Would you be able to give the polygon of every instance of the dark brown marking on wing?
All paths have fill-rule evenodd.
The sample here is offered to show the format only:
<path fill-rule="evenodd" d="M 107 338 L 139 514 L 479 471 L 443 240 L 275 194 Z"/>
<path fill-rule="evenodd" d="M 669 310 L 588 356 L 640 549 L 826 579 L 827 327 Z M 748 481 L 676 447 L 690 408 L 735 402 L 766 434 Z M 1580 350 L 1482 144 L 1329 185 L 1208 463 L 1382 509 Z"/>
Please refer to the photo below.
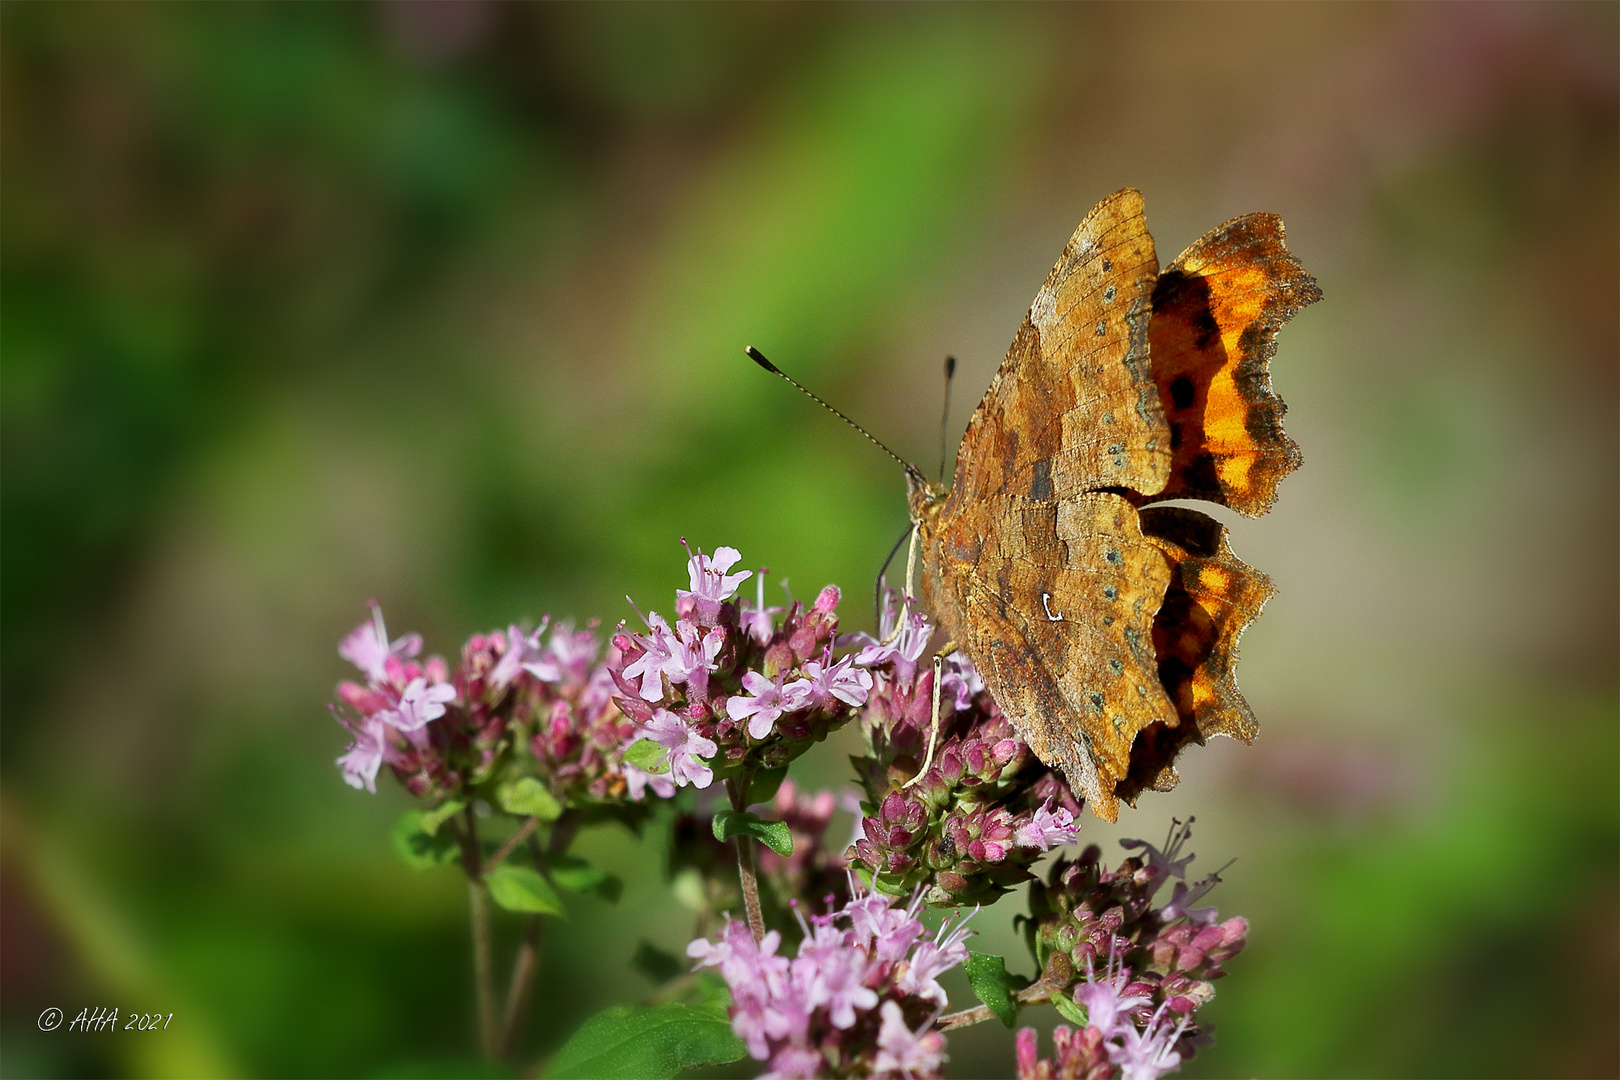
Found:
<path fill-rule="evenodd" d="M 1230 549 L 1224 526 L 1199 512 L 1182 508 L 1154 507 L 1141 512 L 1143 534 L 1158 541 L 1172 568 L 1172 579 L 1153 624 L 1152 637 L 1159 679 L 1177 710 L 1179 725 L 1151 724 L 1138 735 L 1132 749 L 1128 774 L 1115 789 L 1120 798 L 1131 801 L 1144 789 L 1168 790 L 1178 779 L 1172 763 L 1183 746 L 1220 734 L 1250 742 L 1259 728 L 1236 682 L 1238 639 L 1275 590 L 1268 578 L 1237 558 Z"/>

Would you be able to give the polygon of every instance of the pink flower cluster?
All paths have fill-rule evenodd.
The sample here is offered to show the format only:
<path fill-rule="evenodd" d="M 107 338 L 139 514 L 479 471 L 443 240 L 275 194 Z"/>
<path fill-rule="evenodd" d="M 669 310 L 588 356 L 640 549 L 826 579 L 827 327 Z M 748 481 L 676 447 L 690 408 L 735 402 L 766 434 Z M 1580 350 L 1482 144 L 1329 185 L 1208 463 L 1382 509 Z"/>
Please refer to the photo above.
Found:
<path fill-rule="evenodd" d="M 504 777 L 535 775 L 562 801 L 609 803 L 640 800 L 649 788 L 662 797 L 673 794 L 674 785 L 667 776 L 654 776 L 624 760 L 624 750 L 641 736 L 617 707 L 615 683 L 600 655 L 602 643 L 592 629 L 577 630 L 568 622 L 526 630 L 518 625 L 469 638 L 453 671 L 437 656 L 418 664 L 423 641 L 414 634 L 389 642 L 379 607 L 372 605 L 373 616 L 344 639 L 338 651 L 366 674 L 366 684 L 340 683 L 335 713 L 354 739 L 338 763 L 348 784 L 374 792 L 380 766 L 386 763 L 413 794 L 425 797 L 457 796 L 501 770 Z"/>
<path fill-rule="evenodd" d="M 355 628 L 339 645 L 339 655 L 354 664 L 366 677 L 365 685 L 343 682 L 337 692 L 350 711 L 333 711 L 354 738 L 344 755 L 336 760 L 348 785 L 374 793 L 377 773 L 385 762 L 407 773 L 431 747 L 425 726 L 446 713 L 446 703 L 456 699 L 455 687 L 448 685 L 445 663 L 435 656 L 423 664 L 415 661 L 423 646 L 420 635 L 408 634 L 390 643 L 380 606 L 371 602 L 372 617 Z"/>
<path fill-rule="evenodd" d="M 852 657 L 832 659 L 839 591 L 828 585 L 807 611 L 794 601 L 786 610 L 765 606 L 761 570 L 756 604 L 751 608 L 735 600 L 738 588 L 753 572 L 728 573 L 742 557 L 736 549 L 722 546 L 712 556 L 689 551 L 689 589 L 677 590 L 675 625 L 656 612 L 645 615 L 646 633 L 628 632 L 622 624 L 613 639 L 620 659 L 609 666 L 620 692 L 620 706 L 647 739 L 663 749 L 662 766 L 675 786 L 709 787 L 716 777 L 782 765 L 844 723 L 867 698 L 873 676 Z"/>
<path fill-rule="evenodd" d="M 1085 1077 L 1094 1080 L 1151 1080 L 1175 1069 L 1207 1037 L 1197 1025 L 1196 1010 L 1213 998 L 1212 980 L 1223 976 L 1222 964 L 1243 949 L 1249 925 L 1241 917 L 1220 922 L 1214 907 L 1190 907 L 1220 881 L 1218 872 L 1190 886 L 1184 879 L 1193 855 L 1183 854 L 1192 821 L 1175 824 L 1163 848 L 1136 839 L 1121 842 L 1130 850 L 1143 850 L 1144 858 L 1129 858 L 1113 873 L 1100 868 L 1100 850 L 1088 846 L 1077 862 L 1058 861 L 1047 882 L 1032 884 L 1026 935 L 1048 981 L 1072 986 L 1072 1001 L 1087 1013 L 1084 1029 L 1055 1035 L 1057 1055 L 1051 1063 L 1036 1060 L 1034 1032 L 1019 1035 L 1019 1077 Z M 1169 900 L 1155 907 L 1155 893 L 1173 878 L 1176 882 Z"/>
<path fill-rule="evenodd" d="M 932 1027 L 948 1000 L 937 978 L 967 959 L 965 918 L 953 925 L 947 920 L 932 937 L 919 920 L 920 897 L 901 909 L 890 896 L 862 891 L 851 878 L 851 898 L 844 907 L 800 922 L 804 935 L 794 958 L 778 956 L 782 937 L 773 930 L 757 944 L 743 922 L 729 921 L 717 942 L 698 938 L 686 950 L 699 968 L 716 967 L 732 991 L 731 1026 L 756 1060 L 768 1060 L 773 1078 L 856 1075 L 936 1077 L 945 1059 L 943 1035 Z"/>
<path fill-rule="evenodd" d="M 1051 1080 L 1074 1077 L 1090 1080 L 1154 1080 L 1179 1068 L 1187 1047 L 1180 1045 L 1191 1021 L 1185 1016 L 1177 1020 L 1166 1015 L 1166 1006 L 1161 1004 L 1140 1028 L 1132 1018 L 1152 1003 L 1146 986 L 1128 981 L 1129 973 L 1111 963 L 1101 978 L 1092 969 L 1072 997 L 1086 1012 L 1086 1025 L 1076 1030 L 1060 1024 L 1054 1031 L 1054 1059 L 1038 1059 L 1036 1031 L 1026 1028 L 1019 1031 L 1016 1046 L 1018 1080 Z"/>
<path fill-rule="evenodd" d="M 1029 867 L 1046 852 L 1075 841 L 1081 805 L 1064 780 L 1035 757 L 990 698 L 969 660 L 955 653 L 943 668 L 939 740 L 932 765 L 917 784 L 906 786 L 925 758 L 932 711 L 933 669 L 920 663 L 933 629 L 921 614 L 913 614 L 897 629 L 891 603 L 881 622 L 882 641 L 858 635 L 866 643 L 854 660 L 870 665 L 876 681 L 860 716 L 874 754 L 857 762 L 867 797 L 866 815 L 849 857 L 877 875 L 880 887 L 902 894 L 921 886 L 930 904 L 986 903 L 1030 877 Z"/>

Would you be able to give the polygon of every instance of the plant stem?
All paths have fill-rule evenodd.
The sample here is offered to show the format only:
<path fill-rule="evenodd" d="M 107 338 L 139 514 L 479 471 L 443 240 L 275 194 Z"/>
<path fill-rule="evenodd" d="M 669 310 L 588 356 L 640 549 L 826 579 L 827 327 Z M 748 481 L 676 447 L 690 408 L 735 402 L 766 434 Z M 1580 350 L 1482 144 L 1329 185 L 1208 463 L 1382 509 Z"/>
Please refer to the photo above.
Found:
<path fill-rule="evenodd" d="M 980 1023 L 996 1018 L 994 1012 L 986 1005 L 981 1004 L 972 1008 L 949 1014 L 940 1018 L 937 1024 L 938 1031 L 947 1031 Z M 1019 1004 L 1036 1004 L 1050 1000 L 1050 988 L 1042 982 L 1038 982 L 1012 995 Z"/>
<path fill-rule="evenodd" d="M 496 1007 L 494 990 L 489 896 L 483 879 L 475 812 L 470 802 L 465 811 L 465 833 L 462 838 L 464 868 L 468 878 L 477 1010 L 481 1048 L 485 1057 L 494 1060 L 496 1053 Z"/>
<path fill-rule="evenodd" d="M 544 925 L 539 915 L 528 917 L 514 961 L 502 1019 L 498 1048 L 503 1059 L 509 1056 L 538 970 Z M 486 871 L 511 852 L 523 839 L 527 839 L 537 870 L 549 876 L 549 861 L 566 853 L 578 830 L 580 819 L 576 812 L 567 809 L 552 825 L 547 845 L 543 851 L 532 834 L 539 820 L 531 816 L 486 866 Z"/>
<path fill-rule="evenodd" d="M 487 874 L 491 872 L 505 860 L 541 823 L 539 818 L 531 816 L 513 834 L 491 857 L 482 867 L 482 873 Z"/>
<path fill-rule="evenodd" d="M 515 958 L 502 1021 L 498 1047 L 499 1056 L 504 1059 L 510 1055 L 520 1019 L 526 1005 L 538 966 L 539 952 L 543 929 L 542 916 L 532 914 L 526 920 L 522 939 Z"/>
<path fill-rule="evenodd" d="M 749 928 L 756 942 L 762 941 L 765 931 L 758 887 L 753 838 L 746 834 L 740 833 L 733 837 L 737 852 L 739 877 Z M 746 797 L 751 781 L 751 776 L 746 775 L 726 781 L 734 810 L 741 812 L 746 809 Z"/>

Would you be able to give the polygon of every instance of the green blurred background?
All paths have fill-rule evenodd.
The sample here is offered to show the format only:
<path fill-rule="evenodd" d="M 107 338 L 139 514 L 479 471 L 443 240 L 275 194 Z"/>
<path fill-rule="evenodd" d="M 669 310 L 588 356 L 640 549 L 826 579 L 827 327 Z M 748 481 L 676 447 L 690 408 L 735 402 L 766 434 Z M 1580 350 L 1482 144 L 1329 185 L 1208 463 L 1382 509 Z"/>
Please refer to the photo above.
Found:
<path fill-rule="evenodd" d="M 414 627 L 451 655 L 468 633 L 545 612 L 624 618 L 624 594 L 666 609 L 684 570 L 677 538 L 734 545 L 806 594 L 830 580 L 846 587 L 846 626 L 870 626 L 870 582 L 906 515 L 894 465 L 742 357 L 754 343 L 915 461 L 937 453 L 941 358 L 962 358 L 951 433 L 959 433 L 1049 266 L 1089 206 L 1122 185 L 1143 190 L 1162 261 L 1229 216 L 1273 209 L 1328 298 L 1287 327 L 1273 371 L 1306 461 L 1266 520 L 1232 522 L 1235 548 L 1281 588 L 1244 643 L 1243 681 L 1263 733 L 1189 753 L 1182 786 L 1088 835 L 1160 837 L 1170 815 L 1197 812 L 1200 867 L 1238 859 L 1215 898 L 1254 929 L 1210 1011 L 1220 1042 L 1187 1071 L 1202 1076 L 1617 1076 L 1620 748 L 1617 738 L 1617 239 L 1620 21 L 1614 4 L 1210 6 L 69 5 L 0 5 L 0 348 L 3 352 L 3 925 L 0 1065 L 6 1076 L 376 1075 L 467 1069 L 473 1040 L 463 887 L 454 871 L 409 872 L 386 840 L 405 795 L 351 792 L 332 765 L 345 740 L 322 706 L 345 671 L 334 645 L 379 597 L 395 633 Z M 538 1062 L 590 1012 L 649 992 L 626 962 L 642 937 L 679 949 L 691 925 L 658 878 L 656 846 L 604 828 L 580 843 L 629 884 L 619 908 L 584 900 L 549 937 L 525 1052 Z M 34 1017 L 48 1006 L 175 1014 L 164 1033 L 40 1034 Z M 956 1077 L 1009 1075 L 1010 1035 L 986 1025 L 952 1038 Z M 1018 895 L 978 916 L 979 947 L 1013 954 Z M 818 748 L 795 772 L 808 783 L 839 783 L 844 743 Z"/>

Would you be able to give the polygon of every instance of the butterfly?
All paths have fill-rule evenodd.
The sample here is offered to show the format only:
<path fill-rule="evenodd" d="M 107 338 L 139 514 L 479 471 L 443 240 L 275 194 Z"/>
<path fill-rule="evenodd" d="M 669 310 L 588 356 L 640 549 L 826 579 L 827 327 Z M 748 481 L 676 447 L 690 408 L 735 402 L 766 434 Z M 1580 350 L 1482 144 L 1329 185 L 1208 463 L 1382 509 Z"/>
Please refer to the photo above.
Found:
<path fill-rule="evenodd" d="M 1208 501 L 1254 517 L 1271 508 L 1279 481 L 1302 462 L 1300 452 L 1280 426 L 1285 404 L 1272 392 L 1268 367 L 1282 323 L 1322 293 L 1285 245 L 1281 219 L 1265 212 L 1233 219 L 1196 241 L 1161 273 L 1138 191 L 1126 189 L 1103 200 L 1080 224 L 1039 292 L 961 442 L 949 489 L 908 467 L 908 503 L 920 552 L 922 599 L 947 638 L 976 666 L 995 702 L 1042 762 L 1062 772 L 1100 818 L 1114 822 L 1120 802 L 1179 782 L 1172 762 L 1185 745 L 1219 734 L 1250 742 L 1258 726 L 1234 679 L 1238 637 L 1275 590 L 1268 578 L 1233 555 L 1223 525 L 1197 510 L 1153 505 L 1168 499 Z"/>

